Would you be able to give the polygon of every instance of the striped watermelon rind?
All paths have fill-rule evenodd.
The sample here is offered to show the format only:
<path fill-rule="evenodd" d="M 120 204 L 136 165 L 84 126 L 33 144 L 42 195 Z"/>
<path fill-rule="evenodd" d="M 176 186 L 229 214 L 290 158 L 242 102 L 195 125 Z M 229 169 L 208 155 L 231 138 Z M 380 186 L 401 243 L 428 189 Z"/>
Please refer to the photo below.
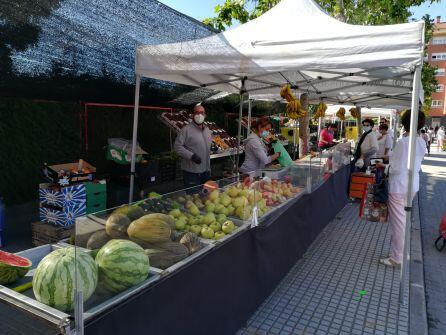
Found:
<path fill-rule="evenodd" d="M 96 256 L 96 261 L 99 271 L 99 282 L 102 287 L 112 292 L 117 293 L 134 286 L 142 282 L 147 278 L 150 268 L 148 256 L 145 254 L 144 249 L 132 241 L 119 239 L 115 239 L 106 243 L 99 251 Z"/>
<path fill-rule="evenodd" d="M 33 289 L 36 299 L 40 302 L 65 312 L 73 311 L 74 305 L 74 300 L 76 288 L 75 285 L 75 267 L 77 267 L 78 279 L 78 291 L 82 291 L 84 301 L 87 301 L 95 291 L 98 281 L 98 268 L 92 257 L 84 251 L 70 247 L 56 250 L 45 256 L 37 266 L 33 279 Z"/>
<path fill-rule="evenodd" d="M 9 253 L 8 252 L 0 251 L 0 285 L 5 285 L 10 284 L 16 281 L 21 277 L 25 276 L 29 269 L 32 265 L 32 262 L 26 258 Z"/>

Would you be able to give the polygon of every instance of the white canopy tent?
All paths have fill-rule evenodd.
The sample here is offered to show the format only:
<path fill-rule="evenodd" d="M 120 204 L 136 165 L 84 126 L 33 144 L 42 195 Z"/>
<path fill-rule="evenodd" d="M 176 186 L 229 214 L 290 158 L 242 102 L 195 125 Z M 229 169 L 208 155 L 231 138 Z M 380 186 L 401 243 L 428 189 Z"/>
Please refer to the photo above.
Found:
<path fill-rule="evenodd" d="M 417 124 L 424 39 L 424 22 L 416 22 L 386 26 L 361 26 L 346 24 L 329 16 L 313 0 L 284 0 L 260 17 L 228 31 L 204 38 L 180 43 L 138 46 L 136 52 L 136 80 L 133 146 L 136 146 L 139 101 L 140 77 L 147 77 L 199 87 L 204 87 L 231 93 L 248 93 L 250 98 L 279 99 L 280 86 L 289 83 L 297 93 L 308 93 L 310 102 L 314 103 L 324 100 L 328 103 L 356 105 L 365 107 L 412 108 L 412 126 Z M 411 133 L 409 165 L 409 181 L 413 178 L 415 133 Z M 131 174 L 130 202 L 133 195 L 135 148 L 133 148 Z M 411 208 L 412 200 L 408 195 L 407 208 Z M 410 188 L 407 194 L 413 194 Z"/>

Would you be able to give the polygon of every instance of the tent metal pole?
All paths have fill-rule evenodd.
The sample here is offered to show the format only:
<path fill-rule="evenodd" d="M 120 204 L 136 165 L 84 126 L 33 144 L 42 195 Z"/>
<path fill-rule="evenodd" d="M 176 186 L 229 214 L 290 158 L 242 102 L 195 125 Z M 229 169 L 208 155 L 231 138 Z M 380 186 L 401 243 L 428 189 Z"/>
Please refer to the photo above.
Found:
<path fill-rule="evenodd" d="M 251 118 L 252 104 L 252 100 L 250 99 L 248 99 L 248 126 L 247 135 L 248 137 L 251 131 L 251 122 L 252 122 Z"/>
<path fill-rule="evenodd" d="M 398 138 L 397 134 L 398 136 L 399 119 L 399 113 L 398 111 L 395 115 L 393 126 L 393 149 L 395 146 Z"/>
<path fill-rule="evenodd" d="M 320 138 L 320 136 L 322 125 L 322 117 L 319 117 L 318 124 L 318 133 L 317 137 L 316 146 L 318 147 L 319 142 Z"/>
<path fill-rule="evenodd" d="M 243 113 L 243 94 L 244 94 L 243 90 L 240 91 L 239 118 L 238 128 L 237 145 L 237 153 L 236 164 L 237 174 L 238 172 L 239 165 L 240 155 L 241 136 L 242 124 L 241 124 Z M 242 82 L 242 88 L 244 85 L 242 80 Z"/>
<path fill-rule="evenodd" d="M 405 297 L 406 290 L 405 283 L 408 278 L 408 266 L 410 258 L 411 225 L 412 219 L 413 187 L 414 173 L 419 173 L 414 171 L 415 161 L 415 152 L 417 136 L 418 135 L 417 131 L 419 107 L 419 95 L 421 80 L 421 66 L 417 66 L 415 70 L 413 88 L 410 125 L 409 140 L 408 171 L 408 187 L 406 197 L 406 207 L 405 205 L 406 217 L 403 259 L 401 269 L 400 296 L 400 302 L 404 304 L 408 303 L 404 297 Z M 407 292 L 407 301 L 409 298 L 409 292 Z"/>
<path fill-rule="evenodd" d="M 138 126 L 139 108 L 140 92 L 140 88 L 141 76 L 137 74 L 136 76 L 135 95 L 134 109 L 133 130 L 132 141 L 131 164 L 130 186 L 129 197 L 129 203 L 132 203 L 133 201 L 134 184 L 136 156 L 137 136 Z"/>

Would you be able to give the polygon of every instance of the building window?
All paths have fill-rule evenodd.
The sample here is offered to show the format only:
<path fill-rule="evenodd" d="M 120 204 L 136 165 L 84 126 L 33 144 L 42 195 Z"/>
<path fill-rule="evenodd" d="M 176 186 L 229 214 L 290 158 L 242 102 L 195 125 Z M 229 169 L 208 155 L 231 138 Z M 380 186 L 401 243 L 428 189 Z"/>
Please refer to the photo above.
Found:
<path fill-rule="evenodd" d="M 437 108 L 442 107 L 443 103 L 443 101 L 441 100 L 432 100 L 432 108 Z"/>
<path fill-rule="evenodd" d="M 438 86 L 437 84 L 436 92 L 443 92 L 444 90 L 444 85 L 443 84 L 439 84 Z"/>
<path fill-rule="evenodd" d="M 446 60 L 446 53 L 433 53 L 431 57 L 432 62 L 433 61 L 437 61 Z"/>
<path fill-rule="evenodd" d="M 445 74 L 445 69 L 443 68 L 440 68 L 436 69 L 435 75 L 438 76 L 444 76 Z"/>
<path fill-rule="evenodd" d="M 441 36 L 443 37 L 434 37 L 433 40 L 433 44 L 435 45 L 439 45 L 446 44 L 446 36 Z"/>

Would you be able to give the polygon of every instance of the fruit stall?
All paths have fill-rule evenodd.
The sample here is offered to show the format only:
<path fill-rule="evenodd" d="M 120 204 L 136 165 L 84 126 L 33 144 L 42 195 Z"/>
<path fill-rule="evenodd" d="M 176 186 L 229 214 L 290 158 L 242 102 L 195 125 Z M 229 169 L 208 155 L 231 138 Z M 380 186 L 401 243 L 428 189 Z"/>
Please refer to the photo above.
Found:
<path fill-rule="evenodd" d="M 142 333 L 149 328 L 152 334 L 224 334 L 235 333 L 256 309 L 324 227 L 346 203 L 349 172 L 349 155 L 334 160 L 334 155 L 305 157 L 277 175 L 272 175 L 267 171 L 258 171 L 163 195 L 154 194 L 150 197 L 132 204 L 90 214 L 76 219 L 74 240 L 45 245 L 14 254 L 1 253 L 0 311 L 10 311 L 1 315 L 10 315 L 12 310 L 25 318 L 32 316 L 30 322 L 40 322 L 54 333 L 74 333 L 83 329 L 88 334 L 115 334 Z M 321 202 L 326 210 L 314 211 Z M 237 314 L 232 308 L 237 303 Z M 128 322 L 122 323 L 123 316 Z"/>

